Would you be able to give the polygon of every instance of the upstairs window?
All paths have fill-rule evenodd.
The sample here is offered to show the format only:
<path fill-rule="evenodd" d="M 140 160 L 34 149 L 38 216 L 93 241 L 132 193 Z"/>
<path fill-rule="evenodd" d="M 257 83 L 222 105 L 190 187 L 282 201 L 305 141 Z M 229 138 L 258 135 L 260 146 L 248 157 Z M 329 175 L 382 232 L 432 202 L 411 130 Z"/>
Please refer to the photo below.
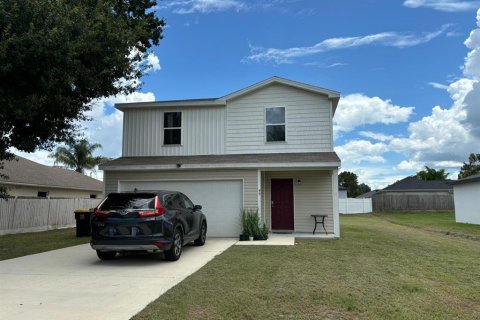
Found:
<path fill-rule="evenodd" d="M 181 112 L 164 112 L 164 145 L 181 145 L 181 134 L 182 116 Z"/>
<path fill-rule="evenodd" d="M 285 134 L 286 130 L 285 111 L 285 107 L 273 107 L 269 108 L 266 108 L 266 142 L 273 142 L 286 141 L 286 136 Z"/>

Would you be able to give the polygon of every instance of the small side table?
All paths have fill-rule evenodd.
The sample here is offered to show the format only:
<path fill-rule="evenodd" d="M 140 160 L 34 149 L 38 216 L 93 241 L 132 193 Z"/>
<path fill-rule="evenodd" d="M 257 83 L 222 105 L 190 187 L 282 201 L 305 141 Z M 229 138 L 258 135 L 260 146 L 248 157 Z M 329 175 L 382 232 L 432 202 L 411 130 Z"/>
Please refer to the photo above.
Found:
<path fill-rule="evenodd" d="M 326 216 L 328 215 L 314 214 L 312 215 L 311 215 L 315 220 L 315 226 L 313 232 L 314 235 L 316 231 L 316 229 L 318 224 L 321 224 L 323 227 L 325 231 L 325 234 L 327 234 L 327 232 L 324 224 Z M 321 220 L 316 220 L 319 219 L 320 219 L 321 217 Z"/>

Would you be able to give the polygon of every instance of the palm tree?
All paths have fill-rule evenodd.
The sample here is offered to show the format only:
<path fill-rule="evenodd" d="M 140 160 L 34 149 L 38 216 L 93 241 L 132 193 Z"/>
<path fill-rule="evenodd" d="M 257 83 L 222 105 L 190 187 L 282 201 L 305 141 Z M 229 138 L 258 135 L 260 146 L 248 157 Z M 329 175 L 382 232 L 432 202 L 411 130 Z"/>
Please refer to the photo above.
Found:
<path fill-rule="evenodd" d="M 440 180 L 444 181 L 447 180 L 449 174 L 443 169 L 435 170 L 437 169 L 430 168 L 427 166 L 425 166 L 425 169 L 420 171 L 416 173 L 416 177 L 421 180 L 429 181 L 430 180 Z"/>
<path fill-rule="evenodd" d="M 94 144 L 89 143 L 86 139 L 81 139 L 68 144 L 67 143 L 67 147 L 57 147 L 55 151 L 48 156 L 55 159 L 55 164 L 60 163 L 65 165 L 69 168 L 74 169 L 75 171 L 83 174 L 85 169 L 94 170 L 95 166 L 109 160 L 109 158 L 98 156 L 94 157 L 93 153 L 96 149 L 100 149 L 102 148 L 101 144 L 96 143 Z"/>

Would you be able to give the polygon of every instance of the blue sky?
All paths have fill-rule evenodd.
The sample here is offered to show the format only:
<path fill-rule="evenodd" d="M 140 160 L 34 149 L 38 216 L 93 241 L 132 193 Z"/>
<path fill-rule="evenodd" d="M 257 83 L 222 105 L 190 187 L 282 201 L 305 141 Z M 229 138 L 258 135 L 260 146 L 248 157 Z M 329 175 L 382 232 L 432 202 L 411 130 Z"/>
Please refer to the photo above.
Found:
<path fill-rule="evenodd" d="M 275 75 L 342 92 L 342 98 L 334 120 L 336 150 L 342 159 L 342 169 L 356 172 L 361 180 L 375 188 L 381 188 L 420 169 L 424 165 L 447 169 L 455 179 L 461 162 L 466 160 L 470 152 L 480 152 L 480 89 L 477 85 L 480 74 L 480 34 L 477 16 L 480 1 L 430 0 L 270 0 L 258 1 L 236 0 L 159 0 L 157 15 L 168 19 L 164 39 L 149 58 L 154 68 L 142 80 L 144 84 L 138 93 L 128 96 L 109 97 L 98 101 L 91 113 L 94 121 L 86 125 L 88 139 L 104 144 L 103 153 L 114 158 L 121 155 L 121 133 L 117 130 L 122 116 L 111 107 L 116 102 L 218 97 Z M 51 162 L 42 151 L 28 157 L 46 163 Z"/>

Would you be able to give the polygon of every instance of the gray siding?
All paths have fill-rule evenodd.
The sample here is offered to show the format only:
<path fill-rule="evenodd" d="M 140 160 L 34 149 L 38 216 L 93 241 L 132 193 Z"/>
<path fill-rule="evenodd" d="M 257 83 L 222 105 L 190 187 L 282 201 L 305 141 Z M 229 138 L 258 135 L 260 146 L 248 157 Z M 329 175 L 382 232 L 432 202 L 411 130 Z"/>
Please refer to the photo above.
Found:
<path fill-rule="evenodd" d="M 279 84 L 274 84 L 234 100 L 227 103 L 226 153 L 234 154 L 239 153 L 264 153 L 287 152 L 326 152 L 333 151 L 332 144 L 332 124 L 331 105 L 327 97 Z M 286 106 L 286 142 L 266 143 L 265 132 L 265 107 Z"/>
<path fill-rule="evenodd" d="M 262 178 L 262 184 L 264 187 L 264 195 L 265 199 L 262 203 L 265 214 L 266 225 L 270 228 L 271 224 L 271 208 L 269 204 L 271 203 L 271 178 L 285 179 L 290 178 L 294 179 L 294 224 L 295 232 L 312 232 L 314 227 L 314 219 L 309 215 L 314 214 L 327 214 L 328 216 L 325 221 L 325 226 L 328 233 L 334 233 L 333 208 L 332 185 L 331 171 L 279 171 L 277 172 L 265 172 Z M 320 225 L 317 231 L 323 231 Z M 297 183 L 296 180 L 301 180 L 301 183 Z"/>
<path fill-rule="evenodd" d="M 104 171 L 104 177 L 106 194 L 118 191 L 118 181 L 121 180 L 177 180 L 193 180 L 226 179 L 243 179 L 244 207 L 254 208 L 258 208 L 257 199 L 257 170 L 174 170 L 172 171 Z"/>
<path fill-rule="evenodd" d="M 124 112 L 123 137 L 123 156 L 163 156 L 182 155 L 223 154 L 225 142 L 224 136 L 225 126 L 225 107 L 187 107 L 183 108 L 176 108 L 148 109 L 144 108 L 135 110 L 129 109 Z M 182 111 L 182 146 L 163 146 L 163 112 Z"/>

